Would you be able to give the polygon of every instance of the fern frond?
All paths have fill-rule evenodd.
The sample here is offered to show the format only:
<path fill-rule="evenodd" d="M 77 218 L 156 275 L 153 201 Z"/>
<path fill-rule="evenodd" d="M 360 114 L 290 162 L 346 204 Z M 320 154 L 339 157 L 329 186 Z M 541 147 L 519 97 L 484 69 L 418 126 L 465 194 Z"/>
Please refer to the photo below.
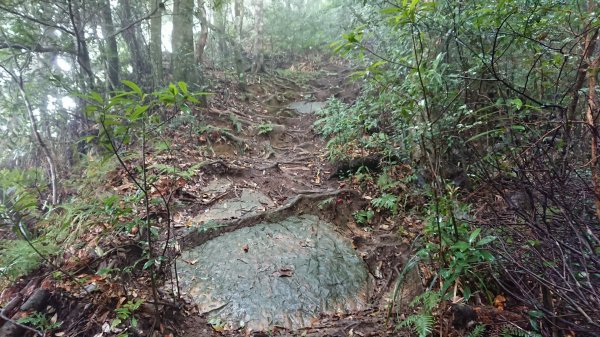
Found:
<path fill-rule="evenodd" d="M 467 336 L 468 337 L 481 337 L 486 330 L 486 326 L 483 324 L 477 324 L 473 329 Z"/>
<path fill-rule="evenodd" d="M 500 333 L 501 337 L 542 337 L 542 335 L 536 332 L 528 331 L 521 328 L 517 326 L 504 326 L 501 331 Z"/>
<path fill-rule="evenodd" d="M 406 328 L 406 327 L 410 328 L 421 337 L 425 337 L 429 335 L 432 331 L 434 323 L 434 319 L 433 316 L 424 314 L 415 314 L 408 317 L 397 325 L 398 328 Z"/>

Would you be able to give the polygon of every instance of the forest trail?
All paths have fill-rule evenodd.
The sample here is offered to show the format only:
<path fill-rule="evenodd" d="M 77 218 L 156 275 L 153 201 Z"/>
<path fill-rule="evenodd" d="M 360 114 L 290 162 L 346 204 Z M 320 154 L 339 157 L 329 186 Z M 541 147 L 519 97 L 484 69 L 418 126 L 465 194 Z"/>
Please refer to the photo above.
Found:
<path fill-rule="evenodd" d="M 317 112 L 330 96 L 351 104 L 361 90 L 351 79 L 351 71 L 342 64 L 304 61 L 274 72 L 248 76 L 246 91 L 239 90 L 234 80 L 221 73 L 212 73 L 212 93 L 205 106 L 195 106 L 186 114 L 177 114 L 167 132 L 150 141 L 145 159 L 148 170 L 156 178 L 149 193 L 154 198 L 169 196 L 169 209 L 131 203 L 138 215 L 149 211 L 159 235 L 157 244 L 170 262 L 171 273 L 158 273 L 158 291 L 162 298 L 174 298 L 176 302 L 153 302 L 152 282 L 145 271 L 148 260 L 137 243 L 145 239 L 133 220 L 119 215 L 116 228 L 108 235 L 98 236 L 108 225 L 97 221 L 79 237 L 79 243 L 66 246 L 59 267 L 77 275 L 63 279 L 54 269 L 41 269 L 3 291 L 1 298 L 13 304 L 14 318 L 25 313 L 18 305 L 25 302 L 45 315 L 59 319 L 62 335 L 110 336 L 122 333 L 146 336 L 156 322 L 157 308 L 161 320 L 160 331 L 151 336 L 386 336 L 394 333 L 393 318 L 404 312 L 407 301 L 423 290 L 416 269 L 406 275 L 402 288 L 395 288 L 396 280 L 406 261 L 408 241 L 398 236 L 398 224 L 390 220 L 365 228 L 356 225 L 352 214 L 368 205 L 368 200 L 351 181 L 339 179 L 340 168 L 352 167 L 352 162 L 332 164 L 327 159 L 326 141 L 314 131 L 313 124 L 319 117 Z M 103 187 L 92 193 L 124 196 L 136 194 L 136 187 L 122 166 L 117 166 L 104 177 Z M 26 332 L 23 327 L 8 322 L 0 327 L 0 337 L 17 337 Z M 122 319 L 136 318 L 138 327 L 113 328 L 117 311 Z M 125 159 L 129 165 L 140 165 L 139 159 Z M 128 272 L 111 275 L 111 270 Z"/>
<path fill-rule="evenodd" d="M 297 75 L 290 78 L 276 73 L 250 78 L 246 93 L 233 89 L 224 82 L 219 95 L 213 98 L 204 116 L 206 129 L 198 138 L 203 158 L 201 180 L 181 187 L 180 194 L 195 199 L 175 211 L 173 218 L 183 251 L 178 268 L 179 286 L 194 307 L 185 318 L 178 336 L 245 335 L 267 331 L 281 335 L 317 336 L 356 333 L 387 335 L 385 301 L 403 262 L 401 254 L 407 251 L 389 228 L 368 232 L 354 224 L 352 213 L 367 205 L 361 196 L 335 177 L 337 168 L 327 161 L 326 142 L 312 130 L 318 111 L 330 96 L 351 103 L 358 94 L 358 86 L 350 81 L 351 71 L 340 65 L 301 63 L 287 68 Z M 177 155 L 180 167 L 191 167 L 197 160 L 197 153 L 189 147 Z M 342 246 L 352 251 L 344 261 L 337 261 Z M 342 292 L 346 298 L 332 298 L 329 294 Z M 421 283 L 416 283 L 408 292 L 417 292 Z M 329 251 L 324 242 L 337 241 Z M 300 232 L 293 232 L 284 221 L 292 221 L 291 226 Z M 314 249 L 306 248 L 314 241 Z"/>

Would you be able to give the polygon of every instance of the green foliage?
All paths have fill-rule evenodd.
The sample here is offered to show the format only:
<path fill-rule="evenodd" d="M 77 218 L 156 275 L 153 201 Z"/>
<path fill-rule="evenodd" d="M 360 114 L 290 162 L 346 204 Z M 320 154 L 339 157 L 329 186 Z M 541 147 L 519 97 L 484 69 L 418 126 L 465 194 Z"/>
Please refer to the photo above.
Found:
<path fill-rule="evenodd" d="M 242 124 L 239 119 L 235 114 L 231 113 L 229 114 L 229 118 L 232 124 L 233 124 L 234 130 L 238 133 L 242 132 L 243 128 Z"/>
<path fill-rule="evenodd" d="M 366 210 L 360 210 L 356 211 L 353 215 L 355 219 L 357 224 L 361 225 L 365 225 L 370 224 L 371 220 L 375 217 L 375 213 L 372 209 L 368 209 Z"/>
<path fill-rule="evenodd" d="M 419 311 L 416 313 L 408 316 L 397 324 L 396 329 L 409 327 L 420 337 L 427 337 L 432 331 L 435 321 L 432 313 L 433 309 L 437 307 L 441 301 L 441 297 L 438 292 L 428 291 L 415 297 L 408 306 L 412 308 L 419 307 Z"/>
<path fill-rule="evenodd" d="M 53 322 L 43 313 L 36 311 L 28 316 L 18 319 L 17 322 L 21 324 L 25 324 L 30 326 L 40 331 L 45 332 L 51 331 L 59 328 L 62 324 L 62 322 Z"/>
<path fill-rule="evenodd" d="M 125 303 L 120 307 L 115 310 L 116 317 L 111 321 L 111 328 L 114 328 L 124 324 L 128 327 L 137 328 L 137 320 L 134 314 L 139 308 L 143 303 L 143 301 L 138 299 L 139 300 L 130 301 L 130 300 Z"/>
<path fill-rule="evenodd" d="M 395 215 L 398 211 L 398 197 L 392 194 L 388 193 L 382 193 L 381 196 L 374 198 L 371 200 L 371 204 L 375 207 L 379 209 L 384 209 L 390 211 Z"/>
<path fill-rule="evenodd" d="M 344 2 L 332 1 L 312 1 L 308 6 L 303 0 L 293 0 L 284 2 L 276 1 L 265 8 L 265 19 L 264 34 L 270 38 L 270 43 L 274 53 L 281 55 L 294 55 L 312 50 L 321 50 L 326 49 L 329 42 L 341 33 L 342 27 L 341 23 L 349 21 L 349 16 Z"/>
<path fill-rule="evenodd" d="M 468 205 L 460 203 L 455 197 L 453 193 L 449 193 L 430 204 L 428 210 L 429 215 L 425 227 L 425 247 L 418 253 L 424 257 L 430 256 L 439 261 L 439 274 L 443 281 L 441 293 L 445 295 L 447 290 L 461 277 L 463 286 L 463 298 L 468 299 L 471 295 L 472 291 L 468 284 L 476 283 L 482 289 L 486 289 L 486 285 L 480 273 L 481 267 L 494 262 L 494 256 L 486 249 L 487 245 L 496 239 L 493 235 L 481 237 L 481 228 L 472 229 L 465 220 L 470 211 Z"/>
<path fill-rule="evenodd" d="M 433 329 L 434 323 L 435 321 L 432 315 L 422 314 L 415 314 L 409 316 L 398 324 L 396 328 L 402 328 L 409 327 L 420 337 L 426 337 L 430 335 Z"/>
<path fill-rule="evenodd" d="M 369 149 L 390 156 L 398 154 L 396 143 L 389 136 L 386 132 L 375 132 L 379 127 L 378 117 L 379 112 L 376 107 L 370 106 L 371 102 L 365 97 L 359 99 L 354 105 L 350 106 L 335 98 L 330 98 L 325 107 L 317 113 L 320 118 L 314 123 L 315 130 L 328 139 L 327 147 L 330 159 L 347 159 L 354 149 Z"/>
<path fill-rule="evenodd" d="M 14 280 L 30 272 L 38 267 L 43 260 L 39 253 L 46 257 L 49 257 L 59 252 L 60 248 L 55 240 L 46 236 L 42 236 L 36 239 L 30 239 L 30 244 L 25 240 L 0 240 L 0 275 L 10 280 Z M 38 252 L 37 252 L 30 246 L 33 245 Z"/>
<path fill-rule="evenodd" d="M 112 156 L 116 152 L 120 151 L 121 146 L 133 144 L 137 139 L 149 135 L 143 133 L 163 125 L 159 111 L 159 107 L 173 107 L 185 115 L 192 115 L 192 110 L 189 105 L 199 103 L 197 96 L 208 95 L 204 92 L 190 93 L 185 82 L 171 83 L 166 89 L 153 93 L 144 93 L 137 84 L 129 81 L 123 81 L 126 89 L 115 91 L 106 100 L 98 93 L 93 92 L 88 95 L 79 95 L 90 103 L 86 106 L 86 112 L 89 118 L 97 120 L 101 126 L 99 141 L 105 148 L 108 155 Z M 137 135 L 133 130 L 139 132 Z"/>
<path fill-rule="evenodd" d="M 486 326 L 483 324 L 477 324 L 469 333 L 466 337 L 479 337 L 483 336 L 486 330 Z"/>
<path fill-rule="evenodd" d="M 258 135 L 266 135 L 272 132 L 274 128 L 274 124 L 270 123 L 264 123 L 257 126 L 258 131 Z"/>
<path fill-rule="evenodd" d="M 153 163 L 149 168 L 158 170 L 157 171 L 161 174 L 175 175 L 176 176 L 181 177 L 186 180 L 190 179 L 196 174 L 198 170 L 201 166 L 201 164 L 195 164 L 186 169 L 184 169 L 170 165 L 158 163 Z"/>
<path fill-rule="evenodd" d="M 26 220 L 26 218 L 40 216 L 36 206 L 42 203 L 38 199 L 40 194 L 45 189 L 41 186 L 45 186 L 43 173 L 39 170 L 35 169 L 21 170 L 14 170 L 2 169 L 0 172 L 0 225 L 7 225 L 15 227 L 22 221 Z"/>
<path fill-rule="evenodd" d="M 542 337 L 542 335 L 536 332 L 533 332 L 525 330 L 517 326 L 508 326 L 508 325 L 501 328 L 500 335 L 502 337 Z"/>

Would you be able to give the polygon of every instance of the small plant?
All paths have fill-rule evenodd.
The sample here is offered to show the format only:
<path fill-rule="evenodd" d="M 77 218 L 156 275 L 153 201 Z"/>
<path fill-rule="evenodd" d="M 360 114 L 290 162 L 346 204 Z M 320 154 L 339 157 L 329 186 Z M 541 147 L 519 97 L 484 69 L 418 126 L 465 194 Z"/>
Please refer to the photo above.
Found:
<path fill-rule="evenodd" d="M 274 130 L 274 124 L 270 123 L 264 123 L 257 126 L 258 131 L 258 135 L 266 135 L 270 133 Z"/>
<path fill-rule="evenodd" d="M 481 228 L 472 229 L 470 225 L 464 219 L 469 212 L 468 205 L 459 203 L 454 197 L 454 193 L 450 192 L 445 196 L 439 197 L 437 201 L 430 205 L 428 220 L 425 227 L 425 231 L 427 243 L 419 253 L 422 257 L 432 256 L 439 262 L 439 274 L 443 281 L 441 294 L 445 296 L 448 289 L 461 279 L 463 284 L 463 296 L 467 301 L 472 292 L 467 284 L 474 282 L 482 289 L 486 289 L 486 285 L 479 271 L 481 266 L 494 261 L 494 256 L 486 249 L 487 245 L 497 238 L 493 236 L 487 236 L 481 237 Z"/>
<path fill-rule="evenodd" d="M 135 300 L 133 301 L 128 301 L 119 308 L 115 309 L 116 318 L 111 321 L 111 328 L 116 328 L 120 325 L 124 323 L 128 326 L 135 328 L 137 327 L 137 320 L 134 315 L 135 311 L 140 307 L 143 302 L 142 300 Z"/>
<path fill-rule="evenodd" d="M 410 328 L 420 337 L 426 337 L 431 334 L 435 321 L 432 313 L 433 309 L 437 307 L 441 301 L 441 297 L 439 293 L 434 291 L 428 291 L 414 298 L 408 306 L 412 308 L 420 307 L 417 313 L 410 315 L 396 326 L 397 329 L 402 328 Z"/>
<path fill-rule="evenodd" d="M 473 329 L 467 336 L 468 337 L 479 337 L 483 336 L 486 330 L 486 326 L 483 324 L 477 324 Z"/>
<path fill-rule="evenodd" d="M 242 124 L 238 117 L 235 114 L 231 113 L 229 115 L 230 120 L 233 125 L 234 129 L 237 133 L 240 133 L 243 129 Z"/>
<path fill-rule="evenodd" d="M 164 174 L 175 175 L 180 177 L 186 180 L 190 179 L 196 174 L 198 169 L 200 168 L 201 164 L 195 164 L 186 169 L 182 169 L 175 166 L 158 163 L 154 163 L 148 167 L 158 170 L 160 174 Z"/>
<path fill-rule="evenodd" d="M 500 332 L 500 336 L 503 337 L 542 337 L 542 335 L 536 332 L 533 332 L 525 330 L 517 326 L 504 326 Z"/>
<path fill-rule="evenodd" d="M 17 322 L 21 324 L 25 324 L 30 326 L 45 333 L 45 332 L 54 330 L 58 328 L 62 325 L 62 322 L 56 322 L 56 316 L 49 319 L 45 313 L 37 312 L 37 311 L 28 316 L 18 319 Z"/>
<path fill-rule="evenodd" d="M 383 193 L 381 196 L 374 198 L 371 202 L 372 205 L 380 210 L 386 210 L 390 211 L 395 215 L 398 211 L 398 197 L 392 194 L 388 193 Z"/>
<path fill-rule="evenodd" d="M 326 207 L 333 204 L 334 202 L 334 198 L 327 198 L 318 203 L 318 207 L 321 211 L 322 210 Z"/>
<path fill-rule="evenodd" d="M 358 225 L 365 225 L 369 224 L 374 217 L 375 214 L 373 210 L 369 208 L 370 209 L 356 211 L 353 215 Z"/>

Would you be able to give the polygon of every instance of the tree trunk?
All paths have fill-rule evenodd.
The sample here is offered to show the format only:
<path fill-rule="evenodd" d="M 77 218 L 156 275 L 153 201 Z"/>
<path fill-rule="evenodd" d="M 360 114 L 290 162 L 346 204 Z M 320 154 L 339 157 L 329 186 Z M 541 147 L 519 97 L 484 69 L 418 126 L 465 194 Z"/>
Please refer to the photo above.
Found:
<path fill-rule="evenodd" d="M 194 0 L 174 0 L 173 15 L 173 30 L 172 37 L 173 59 L 173 76 L 175 81 L 184 81 L 191 85 L 197 80 L 194 62 L 193 16 Z"/>
<path fill-rule="evenodd" d="M 19 91 L 25 104 L 28 114 L 29 120 L 31 125 L 32 133 L 38 144 L 41 147 L 49 166 L 49 170 L 51 187 L 51 204 L 54 205 L 58 204 L 59 200 L 57 182 L 56 165 L 50 149 L 43 140 L 38 128 L 37 121 L 33 112 L 33 108 L 25 91 L 22 79 L 13 74 L 10 74 L 14 81 L 17 83 Z"/>
<path fill-rule="evenodd" d="M 243 0 L 235 0 L 234 4 L 235 22 L 235 27 L 237 35 L 236 39 L 235 54 L 235 59 L 236 69 L 238 77 L 238 84 L 241 90 L 246 90 L 246 85 L 245 74 L 242 45 L 243 21 Z"/>
<path fill-rule="evenodd" d="M 107 75 L 108 89 L 112 90 L 116 88 L 120 85 L 119 76 L 120 71 L 118 50 L 116 38 L 114 35 L 114 27 L 111 9 L 109 0 L 103 0 L 101 4 L 102 16 L 102 33 L 106 40 L 106 44 L 103 51 L 104 53 L 104 58 L 106 62 L 106 71 Z"/>
<path fill-rule="evenodd" d="M 76 40 L 75 43 L 77 47 L 76 52 L 77 63 L 79 64 L 82 73 L 86 80 L 84 83 L 87 85 L 88 89 L 93 90 L 95 89 L 95 81 L 94 74 L 92 70 L 90 57 L 86 39 L 85 38 L 85 26 L 81 19 L 81 12 L 84 8 L 82 9 L 79 3 L 69 0 L 68 3 L 69 18 L 72 25 Z"/>
<path fill-rule="evenodd" d="M 196 53 L 195 55 L 197 64 L 202 64 L 203 56 L 208 36 L 208 24 L 206 12 L 205 7 L 205 0 L 198 0 L 197 7 L 198 5 L 198 18 L 200 22 L 201 26 L 201 30 L 196 45 Z"/>
<path fill-rule="evenodd" d="M 225 8 L 220 8 L 214 13 L 216 30 L 218 33 L 218 39 L 217 44 L 218 42 L 219 59 L 225 64 L 227 63 L 224 61 L 229 59 L 228 56 L 229 54 L 227 48 L 227 41 L 225 25 L 226 21 Z M 225 5 L 222 6 L 225 7 Z"/>
<path fill-rule="evenodd" d="M 595 27 L 592 31 L 588 31 L 586 35 L 584 55 L 586 57 L 585 61 L 588 65 L 586 74 L 588 82 L 588 94 L 586 114 L 586 121 L 590 130 L 591 139 L 590 162 L 590 168 L 593 188 L 595 196 L 594 200 L 596 208 L 596 215 L 599 221 L 600 219 L 600 176 L 598 170 L 598 164 L 599 160 L 598 155 L 598 128 L 596 124 L 596 120 L 600 114 L 599 109 L 597 89 L 597 78 L 600 65 L 600 55 L 595 55 L 596 44 L 599 29 Z M 592 13 L 596 10 L 595 0 L 588 0 L 588 12 Z"/>
<path fill-rule="evenodd" d="M 254 43 L 254 59 L 252 67 L 252 72 L 256 74 L 256 73 L 264 71 L 264 66 L 263 33 L 264 7 L 264 0 L 255 0 L 256 12 L 255 17 L 255 27 L 256 35 Z"/>
<path fill-rule="evenodd" d="M 149 0 L 150 8 L 156 9 L 150 20 L 150 46 L 151 62 L 153 67 L 154 87 L 157 88 L 162 86 L 164 79 L 163 68 L 162 45 L 162 39 L 161 35 L 162 27 L 162 14 L 164 7 L 162 4 L 161 0 Z"/>
<path fill-rule="evenodd" d="M 136 24 L 123 31 L 123 37 L 131 54 L 131 60 L 133 71 L 133 77 L 136 82 L 144 85 L 144 80 L 147 76 L 146 75 L 149 71 L 141 43 L 136 31 L 139 25 Z M 120 2 L 122 13 L 122 26 L 125 27 L 129 25 L 134 19 L 132 12 L 132 8 L 129 0 L 120 0 Z"/>

